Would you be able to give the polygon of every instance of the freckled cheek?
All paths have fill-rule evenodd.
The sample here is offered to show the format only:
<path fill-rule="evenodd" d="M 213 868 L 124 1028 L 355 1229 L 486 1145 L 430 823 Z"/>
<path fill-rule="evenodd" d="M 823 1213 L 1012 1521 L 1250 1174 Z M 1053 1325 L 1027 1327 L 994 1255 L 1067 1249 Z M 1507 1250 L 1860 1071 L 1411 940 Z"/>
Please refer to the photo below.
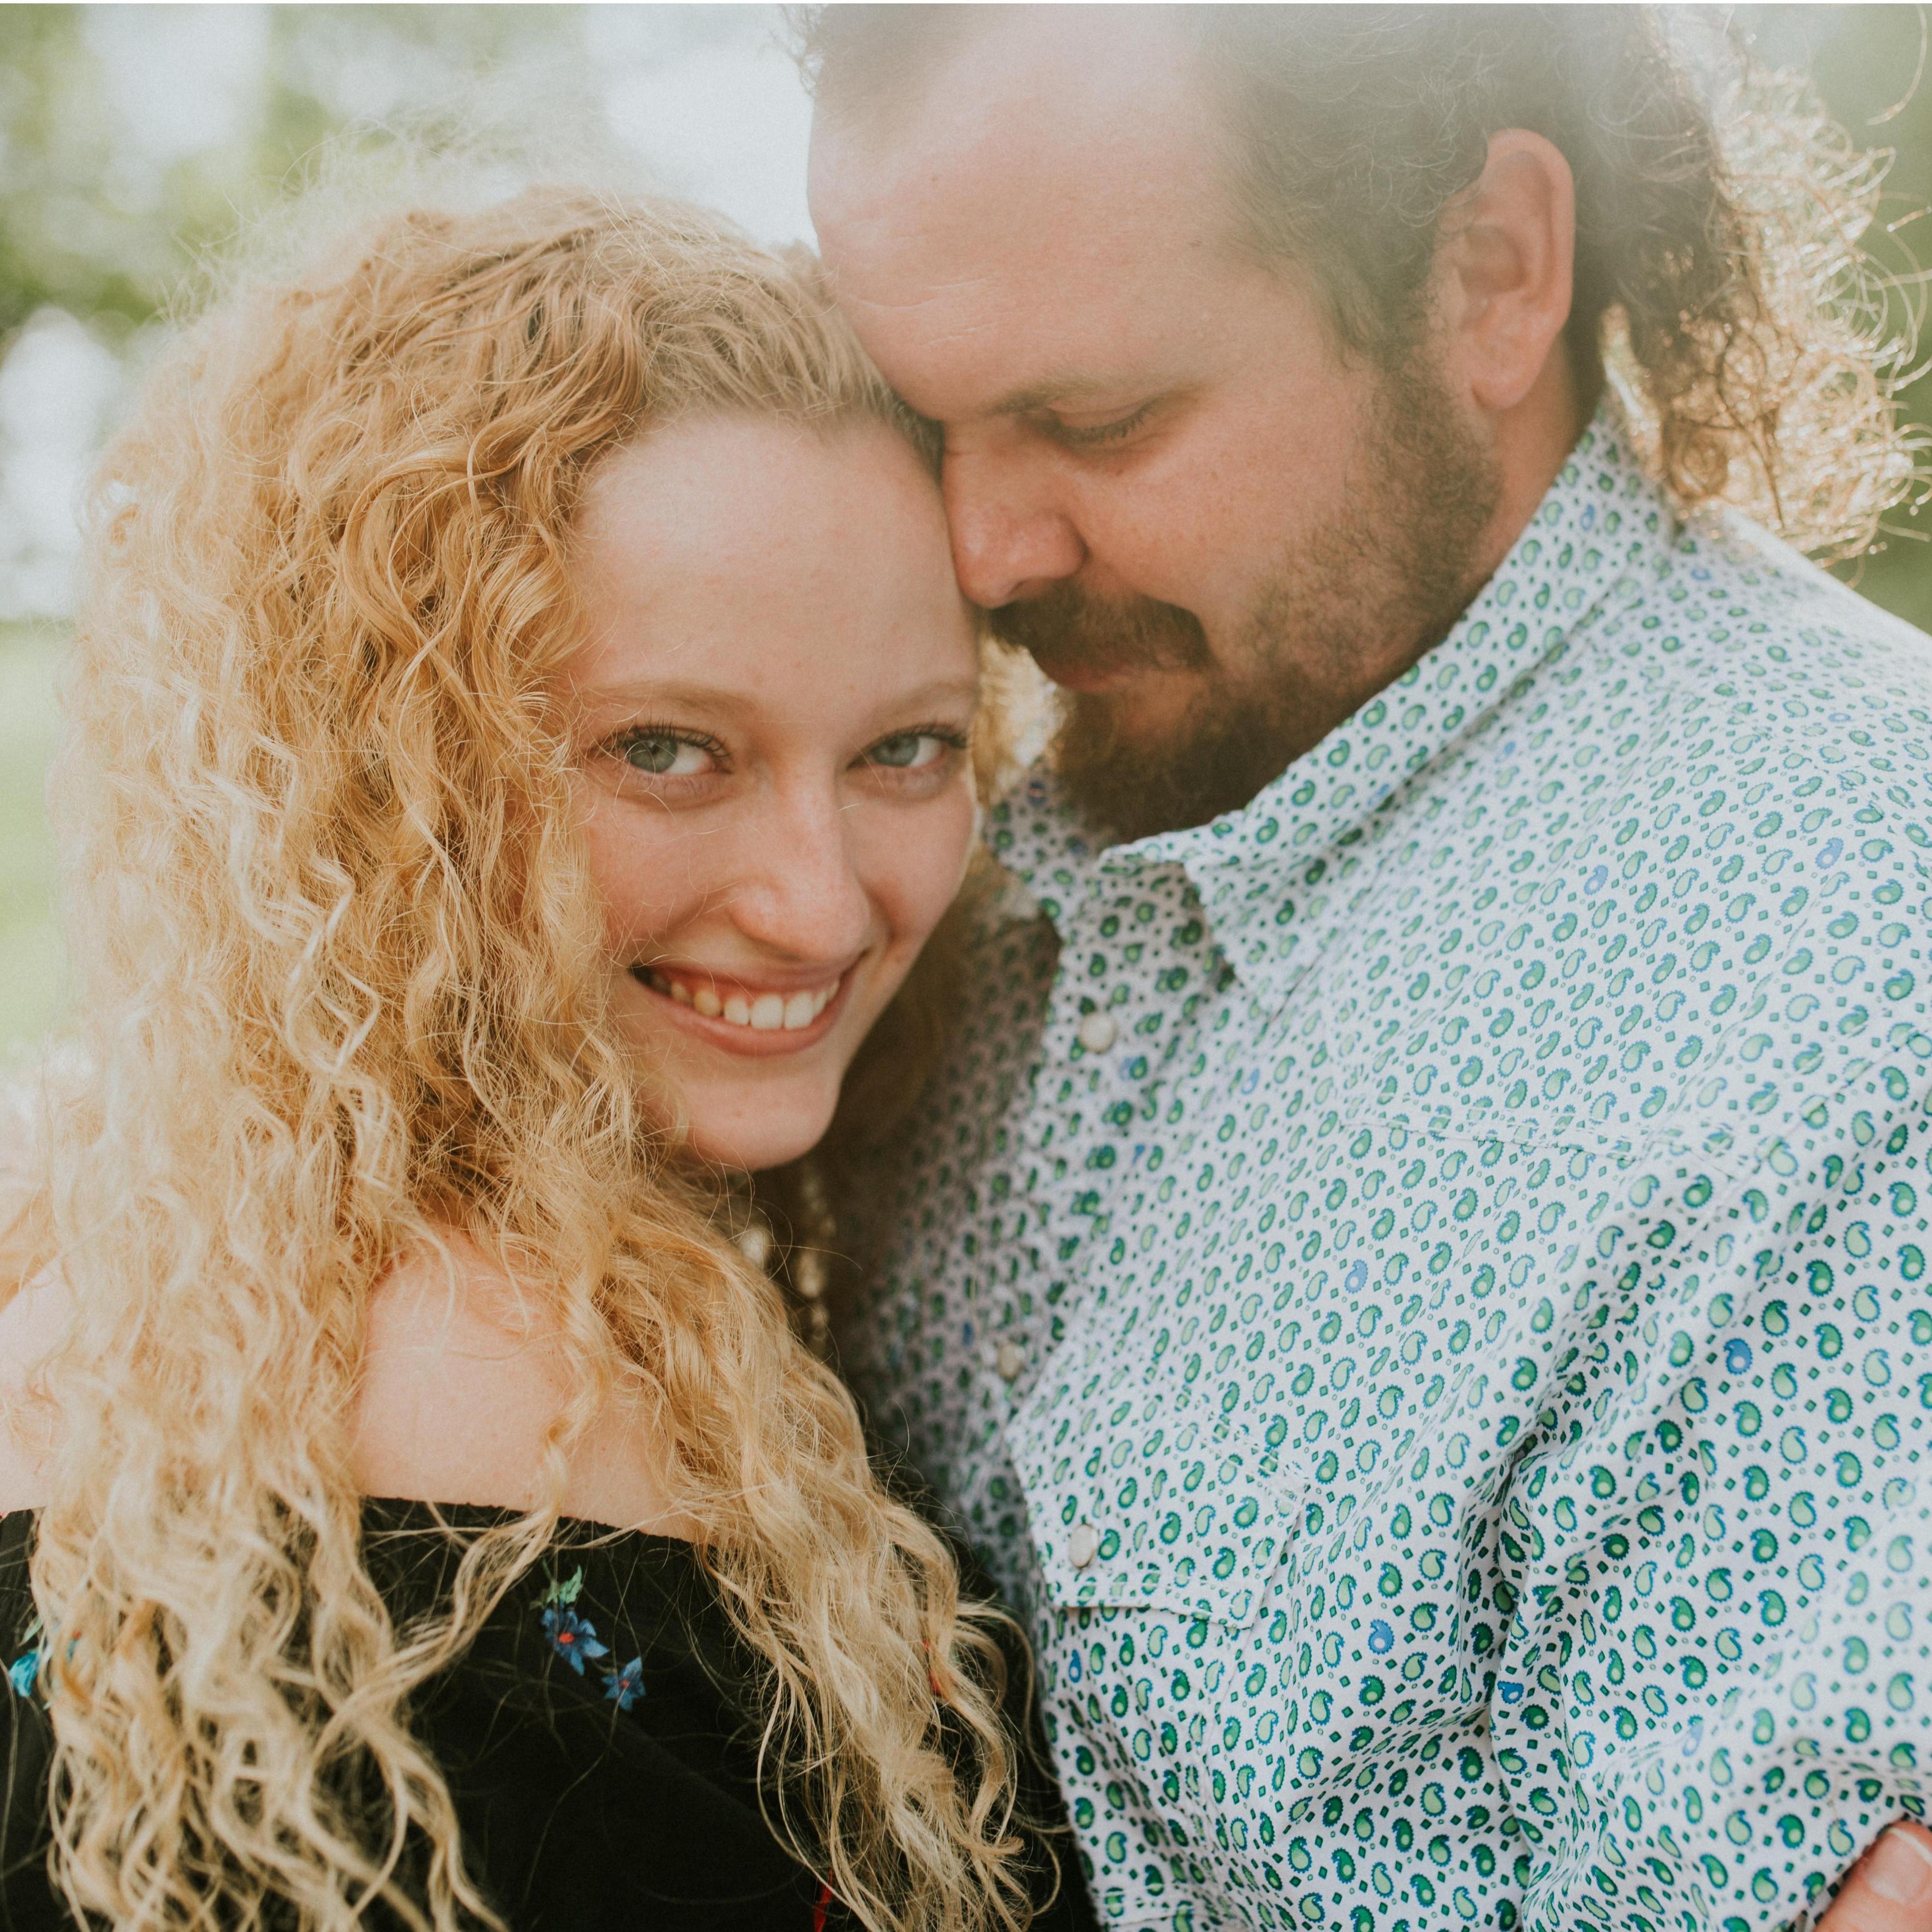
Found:
<path fill-rule="evenodd" d="M 626 825 L 621 813 L 608 811 L 591 815 L 586 824 L 586 850 L 592 882 L 603 908 L 605 946 L 613 956 L 626 962 L 651 944 L 664 942 L 694 913 L 702 898 L 689 878 L 689 856 L 675 832 L 652 836 L 649 824 Z"/>
<path fill-rule="evenodd" d="M 866 889 L 889 938 L 885 960 L 895 983 L 907 970 L 957 893 L 972 837 L 973 802 L 964 784 L 926 808 L 914 823 L 872 840 L 864 875 Z"/>

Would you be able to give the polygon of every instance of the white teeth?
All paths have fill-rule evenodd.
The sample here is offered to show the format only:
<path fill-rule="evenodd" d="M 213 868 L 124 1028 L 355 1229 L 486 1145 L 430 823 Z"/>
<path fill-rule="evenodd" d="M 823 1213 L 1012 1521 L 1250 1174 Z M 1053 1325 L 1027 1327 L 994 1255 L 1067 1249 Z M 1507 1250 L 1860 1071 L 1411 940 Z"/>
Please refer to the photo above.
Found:
<path fill-rule="evenodd" d="M 737 992 L 722 998 L 710 984 L 693 986 L 658 970 L 644 970 L 641 975 L 652 989 L 708 1018 L 722 1018 L 728 1024 L 760 1031 L 805 1030 L 817 1019 L 838 993 L 842 980 L 820 988 L 790 994 L 767 993 L 750 997 Z"/>

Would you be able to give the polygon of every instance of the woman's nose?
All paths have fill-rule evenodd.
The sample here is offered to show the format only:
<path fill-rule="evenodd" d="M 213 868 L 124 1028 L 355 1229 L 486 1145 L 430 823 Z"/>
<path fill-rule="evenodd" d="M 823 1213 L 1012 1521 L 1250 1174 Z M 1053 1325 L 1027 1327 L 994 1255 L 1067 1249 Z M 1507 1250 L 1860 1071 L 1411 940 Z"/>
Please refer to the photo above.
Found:
<path fill-rule="evenodd" d="M 866 944 L 872 919 L 871 899 L 859 871 L 840 802 L 835 792 L 811 793 L 776 795 L 770 811 L 758 814 L 745 832 L 748 842 L 732 903 L 732 916 L 741 931 L 760 946 L 802 962 L 847 962 Z"/>

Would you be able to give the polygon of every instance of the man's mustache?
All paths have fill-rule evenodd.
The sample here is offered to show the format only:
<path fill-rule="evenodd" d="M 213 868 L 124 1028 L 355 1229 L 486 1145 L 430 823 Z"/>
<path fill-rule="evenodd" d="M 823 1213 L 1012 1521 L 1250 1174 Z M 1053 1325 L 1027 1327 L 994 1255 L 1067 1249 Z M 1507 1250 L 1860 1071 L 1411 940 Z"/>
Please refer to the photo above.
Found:
<path fill-rule="evenodd" d="M 1026 650 L 1050 678 L 1064 672 L 1105 676 L 1137 671 L 1204 670 L 1212 662 L 1204 629 L 1196 616 L 1181 608 L 1144 597 L 1110 601 L 1094 598 L 1064 581 L 1037 597 L 998 608 L 989 616 L 994 634 L 1002 641 Z"/>

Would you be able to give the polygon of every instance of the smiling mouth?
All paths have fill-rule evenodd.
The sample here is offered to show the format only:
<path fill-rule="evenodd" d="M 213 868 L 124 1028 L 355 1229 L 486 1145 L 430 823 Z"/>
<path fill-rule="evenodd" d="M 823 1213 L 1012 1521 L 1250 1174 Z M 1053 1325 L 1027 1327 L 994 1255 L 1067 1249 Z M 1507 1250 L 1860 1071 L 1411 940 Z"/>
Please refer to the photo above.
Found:
<path fill-rule="evenodd" d="M 842 990 L 845 975 L 842 975 L 818 987 L 783 992 L 736 986 L 722 992 L 710 976 L 687 976 L 675 970 L 640 965 L 631 968 L 633 976 L 647 988 L 704 1018 L 754 1034 L 800 1033 L 813 1026 Z"/>

